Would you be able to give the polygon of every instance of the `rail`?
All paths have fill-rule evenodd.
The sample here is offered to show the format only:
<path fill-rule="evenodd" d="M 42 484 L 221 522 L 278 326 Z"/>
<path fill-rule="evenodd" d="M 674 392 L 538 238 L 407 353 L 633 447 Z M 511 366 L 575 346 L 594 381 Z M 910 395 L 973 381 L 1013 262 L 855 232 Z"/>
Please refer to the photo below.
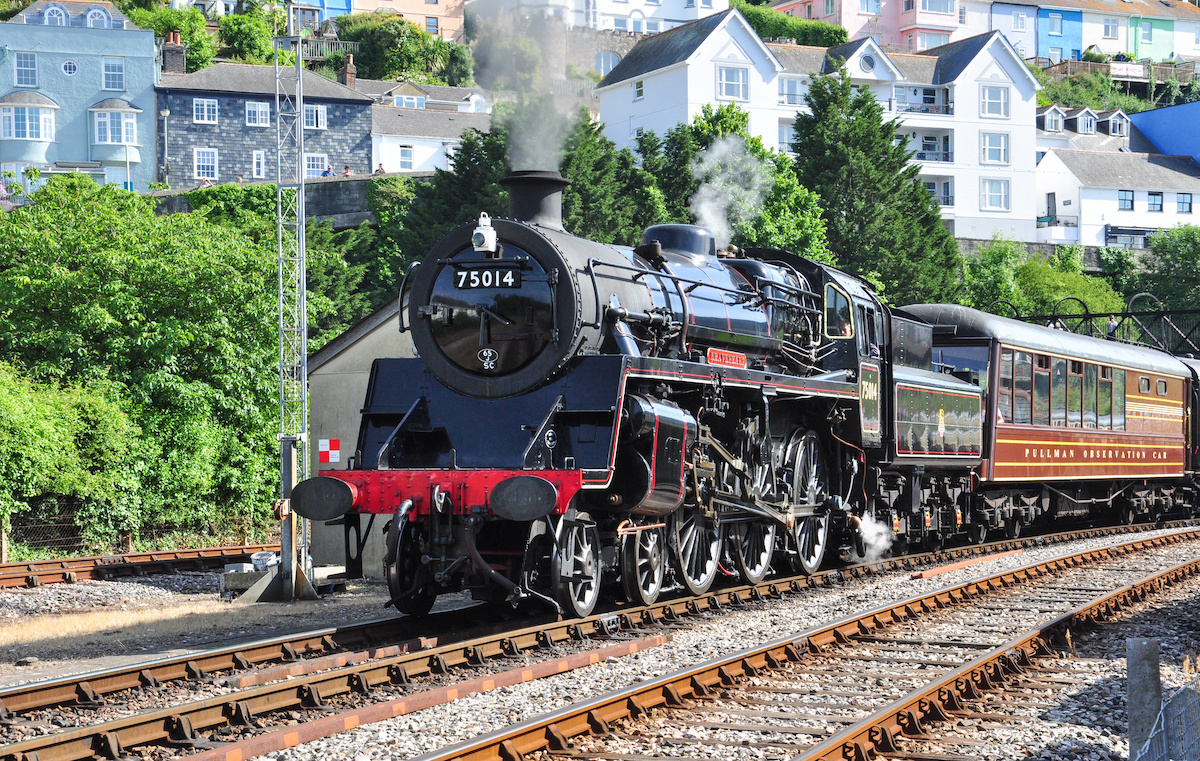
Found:
<path fill-rule="evenodd" d="M 181 570 L 203 570 L 223 567 L 227 563 L 249 561 L 251 555 L 260 551 L 279 551 L 279 544 L 256 544 L 248 545 L 135 553 L 107 556 L 95 556 L 67 559 L 6 563 L 0 566 L 0 587 L 33 587 L 54 583 L 72 583 L 85 579 L 105 580 L 111 578 L 175 572 Z"/>
<path fill-rule="evenodd" d="M 1041 66 L 1046 73 L 1059 79 L 1078 74 L 1095 73 L 1107 74 L 1116 81 L 1147 82 L 1162 82 L 1174 79 L 1181 84 L 1185 84 L 1195 78 L 1195 62 L 1169 63 L 1156 63 L 1148 61 L 1124 61 L 1094 62 L 1069 59 Z M 1038 59 L 1039 63 L 1047 59 Z"/>
<path fill-rule="evenodd" d="M 359 43 L 357 42 L 308 37 L 303 39 L 303 57 L 307 60 L 323 60 L 333 54 L 356 54 L 359 49 Z"/>

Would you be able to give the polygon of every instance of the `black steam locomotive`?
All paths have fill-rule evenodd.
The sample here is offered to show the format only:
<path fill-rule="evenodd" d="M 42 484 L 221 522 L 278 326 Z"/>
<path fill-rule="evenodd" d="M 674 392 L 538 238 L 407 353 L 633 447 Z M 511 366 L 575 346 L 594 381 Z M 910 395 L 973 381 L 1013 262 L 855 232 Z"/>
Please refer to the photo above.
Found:
<path fill-rule="evenodd" d="M 418 357 L 375 360 L 352 467 L 299 483 L 291 496 L 295 512 L 318 521 L 371 512 L 389 516 L 385 565 L 394 605 L 405 613 L 426 613 L 439 593 L 469 589 L 479 598 L 541 599 L 569 615 L 588 615 L 609 582 L 618 583 L 630 601 L 650 603 L 673 581 L 695 595 L 707 590 L 722 571 L 757 583 L 777 564 L 812 574 L 830 549 L 862 549 L 863 520 L 882 521 L 899 541 L 932 542 L 1004 516 L 972 512 L 969 494 L 982 451 L 982 389 L 974 383 L 934 370 L 932 325 L 882 305 L 862 280 L 783 250 L 718 250 L 709 230 L 684 224 L 650 227 L 637 248 L 601 244 L 566 233 L 561 222 L 562 178 L 555 173 L 519 172 L 507 179 L 511 220 L 481 218 L 446 235 L 404 280 L 401 330 L 410 330 Z"/>

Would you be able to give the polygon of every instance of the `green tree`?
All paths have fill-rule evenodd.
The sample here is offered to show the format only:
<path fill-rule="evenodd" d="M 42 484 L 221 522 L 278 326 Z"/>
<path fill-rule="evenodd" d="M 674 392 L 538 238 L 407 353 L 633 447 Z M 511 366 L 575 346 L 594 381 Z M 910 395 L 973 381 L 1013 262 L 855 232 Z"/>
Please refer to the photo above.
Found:
<path fill-rule="evenodd" d="M 225 49 L 225 53 L 231 57 L 251 64 L 263 64 L 274 61 L 274 53 L 272 39 L 281 25 L 282 18 L 276 18 L 279 12 L 269 13 L 258 6 L 253 6 L 244 13 L 227 15 L 221 18 L 219 24 L 219 39 Z"/>
<path fill-rule="evenodd" d="M 170 32 L 178 30 L 183 44 L 187 47 L 187 72 L 193 72 L 209 66 L 216 53 L 216 44 L 206 27 L 207 21 L 201 11 L 195 7 L 181 9 L 160 6 L 147 9 L 134 7 L 124 9 L 129 18 L 140 28 L 153 30 L 157 36 L 164 37 Z"/>
<path fill-rule="evenodd" d="M 471 69 L 464 60 L 470 56 L 459 49 L 463 46 L 434 37 L 397 14 L 386 11 L 349 14 L 337 17 L 336 22 L 340 39 L 359 43 L 359 53 L 355 60 L 359 77 L 383 80 L 409 80 L 428 83 L 463 86 L 471 84 Z"/>
<path fill-rule="evenodd" d="M 1138 282 L 1137 261 L 1132 249 L 1122 246 L 1105 247 L 1098 247 L 1098 256 L 1104 276 L 1116 291 L 1128 297 L 1133 295 Z"/>
<path fill-rule="evenodd" d="M 805 97 L 811 113 L 798 113 L 795 125 L 796 174 L 801 184 L 819 194 L 829 246 L 840 266 L 858 275 L 879 280 L 895 303 L 956 301 L 962 262 L 954 239 L 942 222 L 937 202 L 922 184 L 905 143 L 896 138 L 901 126 L 898 120 L 885 121 L 881 106 L 867 88 L 854 89 L 843 65 L 839 63 L 836 75 L 816 74 Z"/>
<path fill-rule="evenodd" d="M 742 0 L 733 0 L 731 7 L 737 8 L 757 34 L 764 39 L 773 38 L 795 38 L 797 44 L 821 47 L 831 47 L 848 41 L 847 31 L 843 27 L 816 20 L 800 19 L 786 14 L 772 8 Z"/>
<path fill-rule="evenodd" d="M 1163 302 L 1169 310 L 1194 309 L 1200 301 L 1200 227 L 1192 225 L 1181 225 L 1173 228 L 1162 230 L 1151 237 L 1149 250 L 1142 259 L 1143 270 L 1140 288 L 1153 294 Z"/>
<path fill-rule="evenodd" d="M 1072 75 L 1060 80 L 1052 80 L 1039 73 L 1039 79 L 1044 87 L 1038 92 L 1038 105 L 1056 104 L 1068 108 L 1089 107 L 1097 111 L 1108 110 L 1120 108 L 1127 113 L 1141 112 L 1154 107 L 1153 104 L 1133 95 L 1121 91 L 1107 72 L 1089 72 Z"/>
<path fill-rule="evenodd" d="M 1000 311 L 999 302 L 1007 302 L 1014 305 L 1021 314 L 1028 307 L 1016 281 L 1016 271 L 1027 259 L 1028 253 L 1024 245 L 996 234 L 992 240 L 980 247 L 972 254 L 964 257 L 964 286 L 961 301 L 968 306 L 987 311 Z"/>

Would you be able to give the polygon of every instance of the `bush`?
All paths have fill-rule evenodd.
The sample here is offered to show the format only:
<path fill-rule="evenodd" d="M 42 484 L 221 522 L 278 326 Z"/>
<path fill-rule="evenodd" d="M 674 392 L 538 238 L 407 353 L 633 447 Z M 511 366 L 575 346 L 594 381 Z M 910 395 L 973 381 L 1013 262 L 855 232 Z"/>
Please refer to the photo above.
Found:
<path fill-rule="evenodd" d="M 733 0 L 731 6 L 737 8 L 758 35 L 763 38 L 794 38 L 797 44 L 822 47 L 831 47 L 848 41 L 847 31 L 842 27 L 820 21 L 794 18 L 774 9 L 750 4 L 742 0 Z"/>
<path fill-rule="evenodd" d="M 129 18 L 140 28 L 153 30 L 157 36 L 164 37 L 171 31 L 180 30 L 182 43 L 187 46 L 187 72 L 193 72 L 209 66 L 216 53 L 216 44 L 206 27 L 207 22 L 202 12 L 198 8 L 193 7 L 177 10 L 167 7 L 157 7 L 152 9 L 130 8 L 126 11 Z"/>

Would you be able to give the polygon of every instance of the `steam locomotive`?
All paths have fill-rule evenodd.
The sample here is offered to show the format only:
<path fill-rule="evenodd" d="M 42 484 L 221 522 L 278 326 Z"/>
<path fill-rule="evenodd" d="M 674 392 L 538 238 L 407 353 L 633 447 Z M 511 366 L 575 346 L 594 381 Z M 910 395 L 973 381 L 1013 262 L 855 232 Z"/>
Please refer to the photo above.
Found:
<path fill-rule="evenodd" d="M 896 552 L 910 545 L 935 546 L 956 534 L 981 542 L 993 528 L 1013 533 L 1042 516 L 1119 512 L 1122 518 L 1191 503 L 1186 453 L 1197 438 L 1186 429 L 1183 398 L 1197 394 L 1196 368 L 1156 352 L 1098 342 L 949 306 L 887 309 L 863 280 L 788 252 L 768 249 L 719 250 L 709 230 L 684 224 L 650 227 L 636 248 L 597 243 L 565 232 L 561 219 L 562 178 L 555 172 L 518 172 L 506 179 L 510 219 L 480 218 L 449 233 L 404 277 L 400 330 L 410 330 L 417 357 L 374 360 L 352 467 L 303 481 L 291 492 L 292 509 L 315 521 L 378 513 L 389 516 L 384 564 L 393 605 L 404 614 L 427 613 L 439 594 L 469 589 L 478 599 L 539 600 L 570 616 L 587 616 L 611 585 L 635 603 L 650 604 L 669 585 L 700 595 L 724 572 L 756 584 L 775 567 L 813 574 L 832 550 L 863 554 L 866 522 L 883 523 Z M 1114 367 L 1167 384 L 1164 394 L 1122 402 L 1118 429 Z M 1098 462 L 1121 463 L 1103 487 L 1085 468 Z M 1143 453 L 1153 459 L 1113 460 L 1117 450 Z M 1144 411 L 1153 431 L 1136 430 Z"/>

